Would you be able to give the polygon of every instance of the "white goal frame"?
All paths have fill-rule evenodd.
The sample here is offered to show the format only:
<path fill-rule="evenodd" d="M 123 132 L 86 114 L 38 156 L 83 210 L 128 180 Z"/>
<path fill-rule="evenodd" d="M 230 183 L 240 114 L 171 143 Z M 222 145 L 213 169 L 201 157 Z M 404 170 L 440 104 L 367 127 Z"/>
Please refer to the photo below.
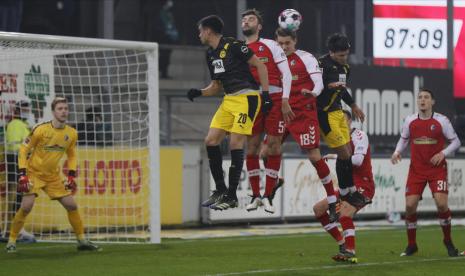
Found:
<path fill-rule="evenodd" d="M 87 38 L 60 36 L 29 34 L 21 33 L 0 32 L 0 41 L 10 41 L 16 43 L 26 42 L 65 45 L 81 46 L 91 48 L 91 47 L 113 50 L 122 50 L 126 49 L 146 51 L 146 55 L 148 68 L 148 110 L 149 124 L 148 131 L 149 163 L 150 168 L 149 178 L 150 176 L 149 185 L 150 217 L 149 221 L 150 237 L 147 242 L 154 243 L 161 243 L 160 232 L 160 164 L 159 113 L 159 93 L 158 60 L 158 43 L 116 40 Z M 0 46 L 0 54 L 5 48 Z M 85 52 L 84 48 L 81 52 Z"/>

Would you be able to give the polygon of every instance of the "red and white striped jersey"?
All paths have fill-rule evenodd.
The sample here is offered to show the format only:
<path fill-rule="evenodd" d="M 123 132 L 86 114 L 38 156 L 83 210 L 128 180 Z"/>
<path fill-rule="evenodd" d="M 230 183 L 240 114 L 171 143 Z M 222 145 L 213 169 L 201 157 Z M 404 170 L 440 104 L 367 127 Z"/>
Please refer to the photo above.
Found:
<path fill-rule="evenodd" d="M 402 128 L 401 137 L 402 138 L 410 141 L 411 158 L 410 169 L 411 169 L 420 174 L 425 175 L 433 174 L 439 169 L 444 169 L 446 166 L 445 158 L 436 168 L 429 160 L 436 154 L 442 151 L 445 147 L 446 140 L 452 140 L 457 138 L 457 135 L 448 118 L 440 113 L 433 112 L 431 118 L 425 119 L 421 119 L 418 113 L 411 115 L 406 118 Z"/>
<path fill-rule="evenodd" d="M 370 148 L 368 137 L 366 133 L 359 129 L 353 128 L 351 134 L 351 144 L 353 155 L 360 154 L 364 155 L 363 161 L 360 166 L 353 166 L 353 173 L 354 177 L 373 179 Z"/>
<path fill-rule="evenodd" d="M 281 73 L 277 65 L 277 64 L 286 60 L 286 56 L 284 52 L 277 42 L 269 39 L 259 38 L 258 40 L 247 45 L 262 62 L 266 65 L 268 73 L 269 85 L 280 87 L 282 89 Z M 260 83 L 257 68 L 251 65 L 251 72 L 257 83 Z"/>
<path fill-rule="evenodd" d="M 292 80 L 291 93 L 299 93 L 300 95 L 302 89 L 307 89 L 312 91 L 314 87 L 314 84 L 310 76 L 311 74 L 322 73 L 317 60 L 313 55 L 308 52 L 302 50 L 298 50 L 293 53 L 287 57 L 289 65 L 292 75 Z"/>

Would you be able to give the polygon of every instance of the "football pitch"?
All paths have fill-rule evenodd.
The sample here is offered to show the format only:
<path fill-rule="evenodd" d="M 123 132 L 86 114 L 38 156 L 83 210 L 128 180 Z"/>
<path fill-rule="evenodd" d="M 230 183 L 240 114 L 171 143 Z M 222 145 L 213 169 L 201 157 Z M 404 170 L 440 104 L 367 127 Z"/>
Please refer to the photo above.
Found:
<path fill-rule="evenodd" d="M 398 257 L 406 244 L 406 237 L 404 228 L 393 228 L 377 230 L 357 230 L 357 250 L 358 264 L 336 263 L 330 257 L 337 252 L 337 244 L 325 233 L 302 234 L 199 239 L 164 239 L 160 245 L 136 244 L 102 244 L 103 252 L 77 252 L 74 244 L 41 243 L 31 244 L 18 244 L 18 252 L 14 254 L 0 253 L 0 275 L 125 275 L 302 275 L 349 275 L 386 275 L 465 275 L 465 257 L 449 258 L 442 243 L 442 233 L 439 226 L 420 227 L 417 236 L 419 251 L 414 257 Z M 465 245 L 465 227 L 453 227 L 453 237 L 455 245 L 463 252 Z"/>

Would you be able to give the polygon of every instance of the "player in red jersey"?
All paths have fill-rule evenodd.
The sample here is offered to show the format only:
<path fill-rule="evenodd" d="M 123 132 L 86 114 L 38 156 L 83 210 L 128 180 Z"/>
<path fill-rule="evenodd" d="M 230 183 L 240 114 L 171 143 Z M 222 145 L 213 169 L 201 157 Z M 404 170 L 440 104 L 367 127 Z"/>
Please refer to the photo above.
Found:
<path fill-rule="evenodd" d="M 355 255 L 355 228 L 352 217 L 365 206 L 354 206 L 344 200 L 340 203 L 340 216 L 339 221 L 343 230 L 343 234 L 340 233 L 336 223 L 331 223 L 325 215 L 328 208 L 328 204 L 326 200 L 322 200 L 317 203 L 313 207 L 316 218 L 320 221 L 324 229 L 337 241 L 340 246 L 339 253 L 332 257 L 336 261 L 342 261 L 357 262 Z M 350 144 L 352 153 L 351 160 L 353 168 L 353 181 L 358 192 L 362 194 L 365 198 L 372 199 L 375 192 L 375 186 L 372 172 L 370 146 L 367 134 L 361 130 L 353 128 L 350 134 Z M 351 115 L 349 111 L 343 110 L 348 127 L 351 125 Z M 326 159 L 337 159 L 337 154 L 330 154 L 323 157 Z"/>
<path fill-rule="evenodd" d="M 432 111 L 435 102 L 433 92 L 427 89 L 421 89 L 417 97 L 418 113 L 408 116 L 405 120 L 397 146 L 391 158 L 391 163 L 396 164 L 401 161 L 401 154 L 410 142 L 411 156 L 411 160 L 405 193 L 406 199 L 406 211 L 405 218 L 407 229 L 408 245 L 401 256 L 410 256 L 417 252 L 418 248 L 416 243 L 417 207 L 427 183 L 433 195 L 437 208 L 439 220 L 444 235 L 443 242 L 447 249 L 449 256 L 458 256 L 458 251 L 452 243 L 451 234 L 451 214 L 448 203 L 447 165 L 445 157 L 460 147 L 460 142 L 455 131 L 447 117 L 441 114 Z M 447 140 L 450 144 L 444 149 Z"/>
<path fill-rule="evenodd" d="M 294 119 L 295 115 L 290 107 L 289 100 L 290 90 L 292 78 L 285 53 L 274 40 L 260 38 L 259 34 L 262 27 L 263 20 L 260 14 L 257 10 L 253 9 L 242 12 L 242 29 L 246 39 L 247 45 L 266 66 L 268 71 L 269 87 L 269 95 L 266 93 L 262 93 L 262 98 L 265 103 L 271 101 L 272 105 L 271 110 L 263 110 L 258 116 L 254 125 L 252 136 L 248 138 L 247 145 L 247 157 L 246 161 L 250 184 L 252 188 L 253 194 L 249 210 L 252 210 L 263 204 L 266 212 L 274 213 L 275 209 L 272 203 L 271 195 L 278 179 L 278 175 L 281 163 L 281 142 L 284 131 L 284 124 Z M 260 178 L 259 152 L 263 131 L 267 134 L 268 144 L 266 168 L 266 185 L 263 197 L 261 197 L 259 184 Z M 256 69 L 251 66 L 251 71 L 257 82 L 259 81 Z"/>
<path fill-rule="evenodd" d="M 329 168 L 326 163 L 322 158 L 319 148 L 319 128 L 316 105 L 316 98 L 321 92 L 323 88 L 322 74 L 317 59 L 311 54 L 305 51 L 296 49 L 297 37 L 296 32 L 278 28 L 275 33 L 276 40 L 285 53 L 288 61 L 292 76 L 291 94 L 289 102 L 295 115 L 295 119 L 285 125 L 287 133 L 289 132 L 302 149 L 306 150 L 310 161 L 315 168 L 323 184 L 327 194 L 327 200 L 329 205 L 330 215 L 325 213 L 330 222 L 337 221 L 336 204 L 337 198 L 335 194 Z"/>

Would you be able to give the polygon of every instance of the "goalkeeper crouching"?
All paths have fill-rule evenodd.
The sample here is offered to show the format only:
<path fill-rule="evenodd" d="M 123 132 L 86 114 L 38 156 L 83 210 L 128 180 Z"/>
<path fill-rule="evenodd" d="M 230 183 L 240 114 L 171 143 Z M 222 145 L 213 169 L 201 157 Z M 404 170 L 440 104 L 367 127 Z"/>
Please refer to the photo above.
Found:
<path fill-rule="evenodd" d="M 58 200 L 68 212 L 68 219 L 76 235 L 78 243 L 77 249 L 82 250 L 101 251 L 100 247 L 85 239 L 84 228 L 76 203 L 72 195 L 76 192 L 77 187 L 74 179 L 77 165 L 76 154 L 77 131 L 65 123 L 69 113 L 67 99 L 58 97 L 53 100 L 51 105 L 53 120 L 38 125 L 34 128 L 29 136 L 20 147 L 18 158 L 19 175 L 18 192 L 23 193 L 21 205 L 14 218 L 11 227 L 9 239 L 6 249 L 7 253 L 12 253 L 16 252 L 16 241 L 18 234 L 23 227 L 27 216 L 33 208 L 35 199 L 41 189 L 53 200 Z M 68 165 L 69 171 L 67 179 L 64 185 L 61 178 L 60 173 L 61 168 L 60 161 L 66 152 L 68 160 Z"/>

